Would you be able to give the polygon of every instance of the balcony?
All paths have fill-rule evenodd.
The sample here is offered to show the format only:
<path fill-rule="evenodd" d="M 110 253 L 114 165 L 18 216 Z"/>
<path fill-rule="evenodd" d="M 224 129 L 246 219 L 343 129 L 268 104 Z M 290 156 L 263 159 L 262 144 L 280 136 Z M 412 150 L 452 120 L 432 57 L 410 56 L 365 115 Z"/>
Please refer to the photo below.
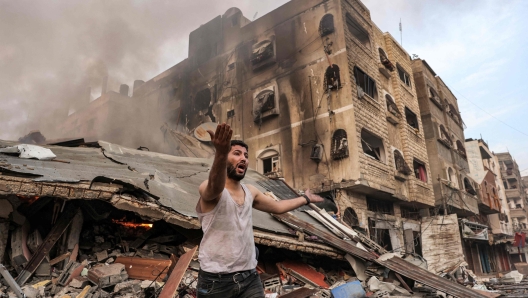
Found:
<path fill-rule="evenodd" d="M 527 217 L 527 213 L 525 209 L 521 208 L 517 208 L 515 209 L 510 209 L 510 217 L 515 218 L 525 218 Z"/>
<path fill-rule="evenodd" d="M 462 190 L 454 189 L 443 183 L 442 184 L 442 192 L 448 197 L 447 204 L 454 209 L 453 210 L 457 215 L 462 216 L 469 216 L 479 214 L 479 202 L 476 196 L 474 196 Z"/>
<path fill-rule="evenodd" d="M 505 192 L 507 198 L 511 199 L 515 198 L 519 198 L 521 197 L 521 193 L 519 189 L 518 188 L 516 189 L 506 189 Z"/>
<path fill-rule="evenodd" d="M 492 214 L 500 213 L 500 201 L 498 197 L 484 196 L 480 195 L 482 196 L 478 199 L 478 205 L 480 213 L 489 215 Z"/>

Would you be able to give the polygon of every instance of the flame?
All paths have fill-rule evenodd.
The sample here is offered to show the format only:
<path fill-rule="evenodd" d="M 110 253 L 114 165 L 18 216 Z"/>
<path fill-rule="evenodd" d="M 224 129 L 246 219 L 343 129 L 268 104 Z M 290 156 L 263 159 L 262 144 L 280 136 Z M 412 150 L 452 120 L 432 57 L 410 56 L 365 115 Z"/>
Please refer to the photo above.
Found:
<path fill-rule="evenodd" d="M 145 228 L 149 229 L 153 227 L 153 224 L 147 223 L 139 223 L 129 222 L 118 220 L 113 219 L 112 221 L 117 224 L 127 227 L 132 228 Z"/>
<path fill-rule="evenodd" d="M 25 203 L 28 203 L 26 204 L 30 205 L 35 202 L 35 201 L 39 199 L 39 196 L 29 196 L 17 195 L 18 198 Z"/>

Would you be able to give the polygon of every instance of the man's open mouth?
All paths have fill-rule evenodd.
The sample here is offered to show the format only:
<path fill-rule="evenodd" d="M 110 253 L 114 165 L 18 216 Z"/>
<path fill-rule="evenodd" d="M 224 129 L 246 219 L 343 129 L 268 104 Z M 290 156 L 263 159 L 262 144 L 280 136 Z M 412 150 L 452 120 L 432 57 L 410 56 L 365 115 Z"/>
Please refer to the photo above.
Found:
<path fill-rule="evenodd" d="M 246 165 L 244 164 L 238 164 L 236 168 L 236 171 L 239 173 L 244 173 L 246 170 Z"/>

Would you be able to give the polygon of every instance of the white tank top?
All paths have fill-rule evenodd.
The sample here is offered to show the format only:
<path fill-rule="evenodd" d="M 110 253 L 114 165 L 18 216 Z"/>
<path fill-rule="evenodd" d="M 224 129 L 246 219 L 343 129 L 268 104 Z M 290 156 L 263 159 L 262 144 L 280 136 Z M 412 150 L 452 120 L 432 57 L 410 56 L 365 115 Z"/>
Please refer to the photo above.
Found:
<path fill-rule="evenodd" d="M 245 199 L 243 205 L 238 205 L 231 196 L 225 187 L 218 202 L 214 209 L 206 213 L 201 212 L 200 203 L 197 204 L 196 209 L 202 228 L 204 234 L 199 249 L 199 258 L 201 270 L 212 273 L 230 273 L 240 271 L 248 270 L 256 268 L 257 262 L 253 234 L 252 213 L 253 197 L 251 193 L 245 185 L 241 184 L 245 194 Z"/>

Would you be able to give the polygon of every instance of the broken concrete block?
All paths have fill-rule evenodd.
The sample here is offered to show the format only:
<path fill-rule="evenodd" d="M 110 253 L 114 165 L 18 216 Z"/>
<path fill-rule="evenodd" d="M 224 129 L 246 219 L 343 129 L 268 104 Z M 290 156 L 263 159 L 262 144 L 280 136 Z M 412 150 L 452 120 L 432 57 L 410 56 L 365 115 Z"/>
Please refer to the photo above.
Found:
<path fill-rule="evenodd" d="M 128 275 L 125 269 L 125 265 L 118 263 L 113 264 L 100 266 L 93 268 L 88 271 L 88 279 L 97 285 L 102 288 L 117 284 L 124 281 L 128 279 Z"/>
<path fill-rule="evenodd" d="M 7 200 L 5 199 L 0 199 L 0 218 L 8 219 L 10 214 L 13 212 L 13 207 L 11 203 Z"/>
<path fill-rule="evenodd" d="M 117 284 L 114 288 L 114 293 L 124 294 L 129 293 L 133 293 L 131 294 L 138 293 L 141 289 L 141 281 L 139 280 L 129 280 L 131 281 L 127 281 Z"/>
<path fill-rule="evenodd" d="M 100 262 L 108 258 L 108 254 L 106 250 L 102 250 L 102 251 L 96 253 L 97 262 L 98 261 Z"/>
<path fill-rule="evenodd" d="M 80 276 L 73 278 L 69 284 L 69 286 L 74 288 L 81 289 L 86 287 L 90 283 L 88 279 L 88 278 Z"/>
<path fill-rule="evenodd" d="M 25 296 L 25 297 L 30 298 L 37 298 L 38 293 L 39 295 L 39 290 L 31 286 L 27 285 L 27 286 L 22 287 L 22 290 Z"/>

